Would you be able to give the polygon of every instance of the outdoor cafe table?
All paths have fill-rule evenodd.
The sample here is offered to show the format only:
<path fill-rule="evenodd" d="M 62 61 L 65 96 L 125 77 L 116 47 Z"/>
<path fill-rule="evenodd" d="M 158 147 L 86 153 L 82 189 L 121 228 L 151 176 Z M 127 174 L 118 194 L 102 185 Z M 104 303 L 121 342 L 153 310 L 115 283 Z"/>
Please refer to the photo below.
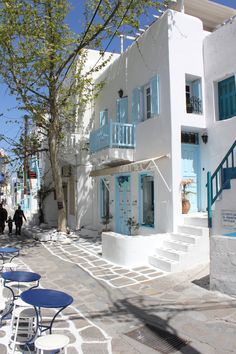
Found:
<path fill-rule="evenodd" d="M 38 287 L 41 276 L 37 273 L 25 271 L 12 271 L 8 272 L 5 272 L 1 274 L 1 276 L 4 280 L 3 284 L 5 288 L 9 289 L 12 295 L 12 300 L 8 311 L 2 316 L 1 321 L 12 311 L 14 304 L 14 300 L 19 297 L 19 293 L 20 283 L 30 283 L 35 282 L 37 283 L 30 288 L 32 289 Z M 18 286 L 18 294 L 15 294 L 13 287 L 14 284 L 14 287 L 16 282 Z M 13 283 L 13 285 L 9 284 Z"/>
<path fill-rule="evenodd" d="M 24 291 L 20 296 L 23 301 L 35 307 L 37 315 L 37 326 L 42 334 L 43 331 L 49 330 L 50 334 L 52 331 L 52 326 L 56 318 L 59 314 L 62 311 L 73 302 L 73 298 L 68 294 L 64 292 L 51 289 L 43 289 L 32 289 Z M 59 309 L 55 314 L 49 324 L 50 325 L 46 325 L 42 324 L 42 320 L 40 310 L 42 308 Z"/>
<path fill-rule="evenodd" d="M 14 258 L 19 256 L 19 249 L 14 247 L 0 247 L 0 256 L 2 261 L 2 265 L 0 265 L 1 269 L 3 268 L 3 264 L 5 263 L 5 259 L 6 260 L 11 263 Z"/>

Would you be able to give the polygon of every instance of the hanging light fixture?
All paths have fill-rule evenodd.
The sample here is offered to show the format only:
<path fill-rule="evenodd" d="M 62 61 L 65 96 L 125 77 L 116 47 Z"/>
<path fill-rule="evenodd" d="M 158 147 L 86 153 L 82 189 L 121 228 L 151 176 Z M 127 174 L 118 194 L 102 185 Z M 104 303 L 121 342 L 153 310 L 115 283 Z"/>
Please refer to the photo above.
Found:
<path fill-rule="evenodd" d="M 203 142 L 205 145 L 208 141 L 208 135 L 205 131 L 201 136 Z"/>

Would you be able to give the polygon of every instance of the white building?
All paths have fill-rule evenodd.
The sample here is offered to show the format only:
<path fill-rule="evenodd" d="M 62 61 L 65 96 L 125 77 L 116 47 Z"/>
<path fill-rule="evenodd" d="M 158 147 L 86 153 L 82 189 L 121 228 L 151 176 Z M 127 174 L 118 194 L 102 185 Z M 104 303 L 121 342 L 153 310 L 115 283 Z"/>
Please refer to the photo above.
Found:
<path fill-rule="evenodd" d="M 236 10 L 205 0 L 172 1 L 174 6 L 153 22 L 147 30 L 123 53 L 115 58 L 103 72 L 98 74 L 97 83 L 104 80 L 105 84 L 95 103 L 95 109 L 92 104 L 86 113 L 89 121 L 93 120 L 93 129 L 90 135 L 90 158 L 88 157 L 86 139 L 84 145 L 77 144 L 78 133 L 70 135 L 65 166 L 69 164 L 73 167 L 65 167 L 64 173 L 65 191 L 69 226 L 73 228 L 85 227 L 100 230 L 105 227 L 101 224 L 108 214 L 109 227 L 114 233 L 103 233 L 103 256 L 115 262 L 132 266 L 149 262 L 158 267 L 168 271 L 181 270 L 199 263 L 209 261 L 209 233 L 206 215 L 207 205 L 207 171 L 212 175 L 212 183 L 209 209 L 209 222 L 213 221 L 213 233 L 223 233 L 227 231 L 227 223 L 222 221 L 225 210 L 234 212 L 236 208 L 232 180 L 235 175 L 235 149 L 230 150 L 236 140 L 236 98 L 235 77 L 236 67 L 235 56 Z M 192 204 L 188 216 L 182 215 L 181 196 L 181 182 L 186 179 L 191 179 L 189 199 Z M 139 223 L 138 237 L 127 237 L 131 218 L 135 224 Z M 230 161 L 225 165 L 220 164 L 229 150 Z M 220 166 L 221 176 L 216 177 L 213 172 Z M 211 216 L 211 203 L 213 210 L 213 220 Z M 227 193 L 227 201 L 222 197 Z M 232 187 L 227 191 L 223 190 Z"/>
<path fill-rule="evenodd" d="M 89 178 L 89 174 L 92 168 L 88 155 L 89 135 L 94 117 L 94 103 L 89 101 L 82 116 L 75 110 L 76 117 L 75 122 L 65 126 L 65 137 L 61 149 L 60 161 L 62 166 L 63 188 L 64 192 L 68 225 L 72 229 L 78 229 L 85 225 L 91 225 L 93 218 L 93 204 L 92 193 L 93 189 L 92 185 L 93 181 Z M 42 179 L 41 177 L 44 221 L 53 226 L 57 226 L 57 206 L 55 194 L 52 190 L 54 186 L 53 183 L 51 169 L 49 161 L 45 154 L 41 157 L 42 163 Z M 85 73 L 89 72 L 96 65 L 100 65 L 105 62 L 110 58 L 109 64 L 120 55 L 106 52 L 103 57 L 100 52 L 95 50 L 87 50 L 87 58 L 84 70 Z M 94 71 L 93 75 L 94 81 L 99 74 Z M 75 97 L 75 106 L 77 101 Z"/>
<path fill-rule="evenodd" d="M 109 225 L 116 235 L 103 234 L 103 251 L 106 258 L 131 265 L 144 261 L 140 254 L 144 255 L 150 263 L 166 270 L 179 270 L 198 263 L 207 261 L 209 256 L 209 245 L 207 221 L 203 214 L 207 209 L 207 171 L 213 173 L 235 141 L 236 135 L 236 102 L 235 75 L 236 70 L 234 37 L 236 29 L 235 10 L 206 0 L 194 1 L 185 0 L 173 7 L 179 11 L 168 10 L 159 18 L 113 63 L 98 78 L 106 83 L 95 104 L 95 123 L 90 139 L 90 146 L 94 168 L 91 175 L 94 179 L 94 201 L 96 214 L 93 219 L 93 226 L 99 228 L 101 224 L 101 217 L 109 213 L 113 216 Z M 128 249 L 122 236 L 119 243 L 117 234 L 129 234 L 128 221 L 131 217 L 139 226 L 138 235 L 157 235 L 156 239 L 146 237 L 139 250 L 131 245 L 124 260 L 124 253 Z M 181 199 L 181 180 L 191 179 L 190 194 L 191 209 L 187 218 L 182 214 Z M 226 232 L 218 218 L 213 218 L 213 233 Z M 217 181 L 213 178 L 213 197 L 220 198 L 222 194 L 215 196 L 214 182 L 218 184 L 216 193 L 221 192 L 219 176 Z M 232 192 L 227 201 L 227 209 L 235 209 Z M 155 242 L 158 246 L 158 251 L 149 258 L 151 247 L 154 254 Z M 234 168 L 229 173 L 228 179 L 234 176 Z M 132 252 L 137 252 L 135 258 L 131 257 Z"/>

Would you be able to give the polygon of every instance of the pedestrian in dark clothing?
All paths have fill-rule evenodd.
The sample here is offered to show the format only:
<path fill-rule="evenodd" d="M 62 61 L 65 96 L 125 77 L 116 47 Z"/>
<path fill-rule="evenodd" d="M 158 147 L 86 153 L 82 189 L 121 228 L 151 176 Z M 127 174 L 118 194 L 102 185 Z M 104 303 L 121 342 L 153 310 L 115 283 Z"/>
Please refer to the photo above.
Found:
<path fill-rule="evenodd" d="M 8 232 L 10 236 L 12 233 L 13 221 L 10 215 L 8 219 L 6 222 L 8 224 L 8 228 L 9 232 Z"/>
<path fill-rule="evenodd" d="M 0 234 L 3 234 L 4 232 L 5 227 L 5 223 L 7 219 L 8 214 L 6 209 L 4 208 L 3 207 L 1 202 L 0 207 Z"/>
<path fill-rule="evenodd" d="M 16 210 L 14 215 L 13 220 L 15 223 L 16 229 L 16 233 L 14 234 L 19 235 L 21 235 L 21 229 L 23 222 L 23 218 L 24 218 L 26 222 L 26 218 L 22 209 L 21 210 L 21 206 L 19 205 L 17 210 Z"/>

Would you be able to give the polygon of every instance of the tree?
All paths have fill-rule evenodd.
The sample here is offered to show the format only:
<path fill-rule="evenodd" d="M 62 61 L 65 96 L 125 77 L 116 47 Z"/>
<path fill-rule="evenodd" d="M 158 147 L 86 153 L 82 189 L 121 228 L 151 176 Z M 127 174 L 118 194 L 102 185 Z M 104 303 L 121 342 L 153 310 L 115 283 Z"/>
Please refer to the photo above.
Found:
<path fill-rule="evenodd" d="M 36 127 L 40 128 L 40 133 L 46 143 L 48 149 L 58 205 L 58 230 L 66 231 L 66 217 L 62 184 L 61 168 L 59 160 L 59 151 L 60 143 L 63 137 L 63 127 L 66 122 L 73 122 L 75 116 L 73 107 L 74 97 L 80 97 L 77 108 L 82 112 L 85 104 L 92 96 L 98 92 L 99 87 L 94 87 L 92 80 L 92 73 L 107 64 L 103 61 L 87 72 L 83 71 L 87 55 L 86 48 L 101 48 L 101 56 L 104 40 L 110 40 L 122 29 L 130 33 L 138 28 L 140 15 L 148 14 L 150 7 L 158 9 L 167 5 L 167 1 L 162 2 L 149 0 L 86 0 L 84 7 L 80 5 L 79 19 L 84 22 L 84 28 L 82 32 L 77 34 L 71 32 L 65 21 L 71 8 L 68 0 L 0 0 L 0 75 L 9 88 L 11 93 L 17 97 L 20 108 L 30 115 Z"/>

